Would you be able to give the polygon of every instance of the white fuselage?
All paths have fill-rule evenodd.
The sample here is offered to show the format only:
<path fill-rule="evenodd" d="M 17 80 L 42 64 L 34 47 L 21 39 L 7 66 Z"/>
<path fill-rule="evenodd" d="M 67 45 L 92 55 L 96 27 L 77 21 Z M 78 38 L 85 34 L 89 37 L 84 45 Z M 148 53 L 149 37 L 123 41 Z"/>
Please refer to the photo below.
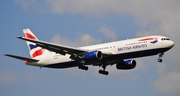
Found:
<path fill-rule="evenodd" d="M 120 59 L 127 59 L 141 57 L 155 55 L 159 53 L 162 53 L 168 50 L 174 46 L 174 42 L 170 40 L 166 37 L 162 36 L 147 36 L 149 37 L 144 37 L 132 39 L 130 39 L 119 41 L 107 43 L 99 44 L 90 46 L 80 47 L 80 49 L 85 49 L 90 51 L 94 50 L 98 50 L 104 53 L 112 55 L 104 59 L 112 60 L 112 62 L 114 58 L 115 60 Z M 56 64 L 57 66 L 63 64 L 70 64 L 71 62 L 72 66 L 73 66 L 74 60 L 69 59 L 70 55 L 66 54 L 64 57 L 64 55 L 56 54 L 55 52 L 51 52 L 47 50 L 46 49 L 43 56 L 41 56 L 40 61 L 36 63 L 30 62 L 29 61 L 29 65 L 40 66 L 44 66 Z M 76 64 L 74 65 L 75 67 L 76 65 Z M 59 68 L 61 68 L 60 66 Z"/>

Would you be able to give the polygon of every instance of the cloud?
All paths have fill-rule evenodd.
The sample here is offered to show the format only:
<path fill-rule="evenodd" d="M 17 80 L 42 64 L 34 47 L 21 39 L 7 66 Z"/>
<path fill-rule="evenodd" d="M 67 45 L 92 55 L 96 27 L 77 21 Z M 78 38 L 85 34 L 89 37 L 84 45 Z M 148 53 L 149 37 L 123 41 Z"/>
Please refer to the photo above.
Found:
<path fill-rule="evenodd" d="M 49 2 L 44 2 L 36 0 L 15 0 L 16 4 L 21 6 L 24 10 L 37 13 L 47 13 L 50 11 L 47 9 L 50 9 L 50 7 L 48 3 Z"/>
<path fill-rule="evenodd" d="M 136 20 L 140 25 L 148 24 L 151 22 L 160 22 L 158 21 L 165 18 L 160 18 L 166 16 L 166 17 L 170 17 L 174 15 L 172 14 L 179 13 L 179 6 L 180 2 L 179 0 L 175 0 L 171 1 L 167 0 L 150 1 L 144 0 L 113 0 L 109 1 L 105 0 L 85 0 L 87 1 L 81 0 L 46 0 L 46 3 L 48 4 L 49 12 L 51 12 L 57 14 L 71 13 L 74 14 L 84 14 L 96 16 L 102 15 L 110 13 L 117 13 L 121 15 L 129 15 L 135 18 L 135 22 Z M 23 1 L 25 0 L 21 0 Z"/>
<path fill-rule="evenodd" d="M 180 92 L 180 72 L 176 71 L 172 71 L 174 72 L 171 72 L 167 74 L 161 76 L 156 80 L 153 82 L 153 87 L 154 91 L 162 93 L 167 93 L 165 94 L 169 93 L 167 94 L 171 93 L 173 94 L 176 93 L 177 95 L 180 94 L 179 90 Z"/>
<path fill-rule="evenodd" d="M 80 36 L 76 36 L 78 37 L 74 39 L 76 40 L 69 39 L 65 37 L 63 37 L 59 34 L 58 34 L 54 36 L 53 35 L 51 42 L 64 45 L 72 46 L 76 47 L 90 45 L 94 44 L 101 43 L 101 40 L 99 39 L 94 38 L 90 35 L 88 34 L 84 34 Z"/>
<path fill-rule="evenodd" d="M 46 12 L 48 12 L 56 14 L 64 14 L 68 13 L 75 14 L 84 14 L 94 16 L 101 16 L 110 13 L 116 13 L 121 15 L 125 15 L 132 16 L 137 23 L 143 26 L 149 24 L 148 26 L 151 25 L 152 27 L 156 27 L 162 20 L 171 18 L 173 16 L 179 14 L 179 10 L 180 6 L 179 7 L 180 1 L 178 0 L 170 0 L 172 1 L 166 0 L 161 0 L 155 1 L 149 0 L 151 1 L 143 0 L 110 0 L 112 1 L 104 0 L 57 0 L 47 0 L 39 2 L 36 0 L 16 0 L 17 4 L 21 6 L 23 7 L 21 8 L 32 10 L 36 8 L 37 10 L 35 11 L 42 11 L 46 10 Z"/>
<path fill-rule="evenodd" d="M 71 39 L 67 38 L 69 37 L 64 37 L 59 34 L 54 35 L 51 40 L 51 42 L 64 45 L 72 46 L 76 47 L 85 46 L 96 44 L 98 44 L 102 42 L 102 40 L 98 38 L 95 38 L 90 35 L 86 33 L 78 36 L 74 39 L 75 40 Z M 105 27 L 101 27 L 100 29 L 100 33 L 101 33 L 108 39 L 113 40 L 111 41 L 117 40 L 117 36 L 116 36 L 115 32 Z"/>
<path fill-rule="evenodd" d="M 100 30 L 100 31 L 104 36 L 112 41 L 117 40 L 117 36 L 114 31 L 111 30 L 105 27 L 101 27 Z"/>
<path fill-rule="evenodd" d="M 28 10 L 30 6 L 34 6 L 35 1 L 33 0 L 28 0 L 30 1 L 24 0 L 16 0 L 16 3 L 22 7 L 23 9 Z"/>
<path fill-rule="evenodd" d="M 5 85 L 10 85 L 14 83 L 14 82 L 18 83 L 16 82 L 30 82 L 34 81 L 35 78 L 33 74 L 27 73 L 20 73 L 16 71 L 10 70 L 2 70 L 0 73 L 0 84 Z"/>

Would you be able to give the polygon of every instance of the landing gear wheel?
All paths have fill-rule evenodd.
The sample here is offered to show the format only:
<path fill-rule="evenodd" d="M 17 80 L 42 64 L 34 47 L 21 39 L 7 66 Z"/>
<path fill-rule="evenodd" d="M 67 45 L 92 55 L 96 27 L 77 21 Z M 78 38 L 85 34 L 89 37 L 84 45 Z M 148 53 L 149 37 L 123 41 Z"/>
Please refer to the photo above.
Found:
<path fill-rule="evenodd" d="M 108 71 L 104 71 L 104 74 L 107 75 L 110 73 Z"/>
<path fill-rule="evenodd" d="M 87 65 L 86 67 L 85 65 L 84 70 L 86 70 L 87 72 L 88 69 Z"/>
<path fill-rule="evenodd" d="M 161 63 L 163 60 L 161 59 L 156 60 Z"/>
<path fill-rule="evenodd" d="M 100 70 L 99 69 L 99 74 L 106 75 L 110 74 L 109 73 L 108 71 Z"/>
<path fill-rule="evenodd" d="M 99 74 L 102 74 L 103 72 L 103 70 L 99 70 Z"/>
<path fill-rule="evenodd" d="M 88 68 L 87 66 L 86 66 L 78 66 L 79 69 L 86 70 L 87 72 Z"/>

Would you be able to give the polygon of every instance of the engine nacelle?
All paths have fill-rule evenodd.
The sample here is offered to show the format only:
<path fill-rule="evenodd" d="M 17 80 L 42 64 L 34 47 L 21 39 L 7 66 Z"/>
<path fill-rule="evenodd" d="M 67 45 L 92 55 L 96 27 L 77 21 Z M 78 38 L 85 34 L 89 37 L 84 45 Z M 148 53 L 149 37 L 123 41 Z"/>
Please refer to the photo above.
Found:
<path fill-rule="evenodd" d="M 136 67 L 136 61 L 134 60 L 124 60 L 124 61 L 117 63 L 116 66 L 117 69 L 124 69 L 124 70 L 128 69 L 132 69 Z"/>
<path fill-rule="evenodd" d="M 88 60 L 98 59 L 98 60 L 102 59 L 103 56 L 101 51 L 95 50 L 97 51 L 94 51 L 88 52 L 84 54 L 83 59 Z"/>

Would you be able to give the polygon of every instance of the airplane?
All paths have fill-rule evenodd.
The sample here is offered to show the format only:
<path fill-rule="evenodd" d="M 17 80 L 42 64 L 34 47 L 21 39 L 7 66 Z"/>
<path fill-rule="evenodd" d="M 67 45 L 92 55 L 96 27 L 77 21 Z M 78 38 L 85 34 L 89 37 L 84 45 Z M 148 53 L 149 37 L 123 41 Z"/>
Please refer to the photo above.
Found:
<path fill-rule="evenodd" d="M 109 72 L 105 70 L 108 65 L 116 65 L 117 70 L 126 70 L 133 69 L 135 68 L 137 63 L 136 62 L 133 58 L 144 57 L 146 56 L 159 55 L 158 62 L 162 62 L 162 58 L 165 52 L 172 48 L 174 46 L 174 42 L 167 37 L 163 36 L 149 36 L 137 38 L 118 41 L 105 43 L 82 47 L 73 47 L 52 43 L 39 40 L 38 39 L 31 31 L 31 30 L 27 28 L 28 29 L 23 29 L 24 37 L 19 36 L 18 38 L 26 41 L 27 45 L 28 46 L 31 58 L 20 56 L 8 54 L 4 55 L 7 56 L 18 59 L 23 60 L 24 60 L 26 65 L 37 66 L 41 68 L 41 67 L 62 69 L 63 68 L 68 68 L 77 67 L 80 69 L 84 70 L 88 70 L 88 65 L 103 67 L 99 70 L 99 74 L 107 75 L 110 73 Z"/>

